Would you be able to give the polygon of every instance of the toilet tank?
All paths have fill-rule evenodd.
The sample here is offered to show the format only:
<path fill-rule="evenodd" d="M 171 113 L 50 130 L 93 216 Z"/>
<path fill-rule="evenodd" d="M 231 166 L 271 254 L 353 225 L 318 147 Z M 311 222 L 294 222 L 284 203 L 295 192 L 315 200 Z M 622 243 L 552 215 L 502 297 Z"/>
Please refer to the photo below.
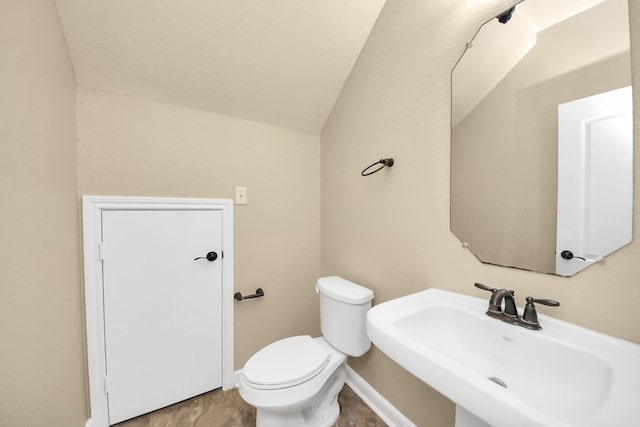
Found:
<path fill-rule="evenodd" d="M 367 335 L 365 325 L 367 312 L 371 307 L 371 302 L 374 296 L 373 291 L 337 276 L 318 278 L 316 288 L 320 296 L 320 314 L 321 328 L 323 336 L 333 347 L 350 356 L 359 356 L 365 353 L 370 347 L 371 343 Z"/>

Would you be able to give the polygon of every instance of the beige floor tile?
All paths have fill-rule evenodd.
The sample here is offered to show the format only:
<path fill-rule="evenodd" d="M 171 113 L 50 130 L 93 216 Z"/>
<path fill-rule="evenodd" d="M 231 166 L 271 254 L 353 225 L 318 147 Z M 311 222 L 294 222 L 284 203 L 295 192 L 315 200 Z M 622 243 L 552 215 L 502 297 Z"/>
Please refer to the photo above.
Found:
<path fill-rule="evenodd" d="M 255 426 L 255 409 L 242 400 L 237 390 L 224 391 L 218 389 L 168 407 L 118 424 L 117 427 L 250 427 Z M 345 385 L 339 396 L 339 401 L 341 408 L 341 413 L 334 427 L 382 427 L 386 425 L 349 387 Z"/>

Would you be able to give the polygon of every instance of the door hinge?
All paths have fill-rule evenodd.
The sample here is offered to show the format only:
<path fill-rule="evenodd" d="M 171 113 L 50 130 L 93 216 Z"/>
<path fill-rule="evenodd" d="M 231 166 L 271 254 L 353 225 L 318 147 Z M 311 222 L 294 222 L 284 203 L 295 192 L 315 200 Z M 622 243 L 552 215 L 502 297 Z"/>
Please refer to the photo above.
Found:
<path fill-rule="evenodd" d="M 103 244 L 102 242 L 98 244 L 98 252 L 99 260 L 104 260 L 104 242 Z"/>
<path fill-rule="evenodd" d="M 103 381 L 104 387 L 104 393 L 107 394 L 109 393 L 108 382 L 108 377 L 106 376 L 104 376 L 104 383 Z"/>

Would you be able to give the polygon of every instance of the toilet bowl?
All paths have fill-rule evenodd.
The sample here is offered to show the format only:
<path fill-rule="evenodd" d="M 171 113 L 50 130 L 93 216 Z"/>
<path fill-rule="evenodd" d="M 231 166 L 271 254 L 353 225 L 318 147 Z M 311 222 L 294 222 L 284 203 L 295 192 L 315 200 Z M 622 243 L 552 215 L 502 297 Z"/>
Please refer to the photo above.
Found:
<path fill-rule="evenodd" d="M 256 423 L 258 427 L 300 427 L 304 426 L 327 427 L 334 424 L 339 415 L 338 395 L 346 380 L 346 360 L 348 356 L 361 356 L 371 347 L 365 329 L 366 313 L 371 306 L 373 291 L 336 276 L 320 278 L 315 286 L 320 296 L 322 337 L 313 338 L 307 335 L 295 336 L 276 341 L 260 350 L 248 360 L 243 369 L 239 384 L 239 392 L 243 399 L 257 409 Z"/>

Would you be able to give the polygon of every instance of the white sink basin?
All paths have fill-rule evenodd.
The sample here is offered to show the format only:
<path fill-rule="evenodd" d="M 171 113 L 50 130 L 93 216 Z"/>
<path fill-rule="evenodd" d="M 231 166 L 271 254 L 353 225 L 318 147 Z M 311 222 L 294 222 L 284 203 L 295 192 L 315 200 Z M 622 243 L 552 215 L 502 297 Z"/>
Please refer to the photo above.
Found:
<path fill-rule="evenodd" d="M 640 426 L 640 346 L 545 316 L 537 314 L 543 330 L 533 331 L 486 316 L 487 300 L 434 289 L 424 291 L 377 305 L 370 310 L 367 317 L 367 332 L 373 343 L 393 360 L 417 377 L 449 398 L 461 407 L 493 426 L 595 426 Z"/>

